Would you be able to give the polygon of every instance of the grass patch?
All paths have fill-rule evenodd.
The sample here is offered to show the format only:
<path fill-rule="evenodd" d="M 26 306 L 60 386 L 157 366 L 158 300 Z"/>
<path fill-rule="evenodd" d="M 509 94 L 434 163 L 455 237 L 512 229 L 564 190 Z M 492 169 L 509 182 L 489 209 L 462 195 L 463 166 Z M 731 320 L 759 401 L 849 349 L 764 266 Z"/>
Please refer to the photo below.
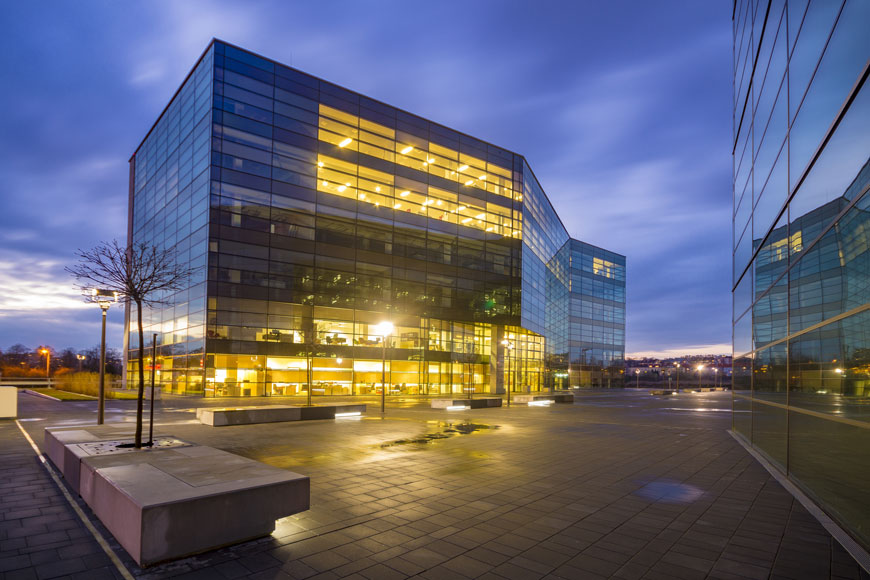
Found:
<path fill-rule="evenodd" d="M 91 401 L 95 398 L 83 395 L 77 393 L 73 393 L 52 388 L 41 387 L 39 388 L 30 388 L 29 390 L 55 398 L 64 401 Z"/>

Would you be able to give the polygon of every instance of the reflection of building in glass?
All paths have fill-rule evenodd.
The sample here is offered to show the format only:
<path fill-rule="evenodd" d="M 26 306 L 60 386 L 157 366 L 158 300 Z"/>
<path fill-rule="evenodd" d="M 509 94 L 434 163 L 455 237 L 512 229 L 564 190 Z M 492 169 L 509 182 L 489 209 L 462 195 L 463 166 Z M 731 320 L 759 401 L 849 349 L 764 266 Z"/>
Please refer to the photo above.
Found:
<path fill-rule="evenodd" d="M 739 0 L 734 9 L 735 66 L 734 167 L 734 430 L 766 456 L 866 548 L 870 545 L 870 499 L 864 491 L 870 472 L 870 413 L 870 220 L 870 163 L 870 88 L 866 88 L 870 39 L 864 28 L 870 19 L 870 3 L 859 1 L 767 3 Z"/>
<path fill-rule="evenodd" d="M 131 159 L 130 241 L 152 241 L 176 247 L 182 260 L 204 268 L 198 280 L 146 314 L 146 338 L 158 334 L 157 380 L 169 392 L 213 396 L 318 395 L 360 395 L 380 392 L 384 381 L 390 394 L 487 392 L 614 384 L 621 380 L 624 348 L 625 257 L 571 239 L 523 157 L 215 40 L 205 53 Z M 136 332 L 128 332 L 128 360 L 135 365 Z M 378 323 L 392 321 L 393 333 L 382 337 Z"/>

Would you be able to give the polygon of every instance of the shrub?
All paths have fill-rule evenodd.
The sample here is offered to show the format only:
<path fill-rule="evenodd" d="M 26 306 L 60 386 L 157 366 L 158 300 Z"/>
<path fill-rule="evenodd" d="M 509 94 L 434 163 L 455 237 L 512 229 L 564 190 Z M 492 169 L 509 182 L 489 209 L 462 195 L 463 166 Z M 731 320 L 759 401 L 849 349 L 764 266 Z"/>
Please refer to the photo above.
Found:
<path fill-rule="evenodd" d="M 56 387 L 57 389 L 96 397 L 99 393 L 99 373 L 93 372 L 77 372 L 75 373 L 68 373 L 58 377 Z M 113 382 L 120 379 L 117 375 L 105 374 L 106 398 L 112 398 L 110 387 Z"/>

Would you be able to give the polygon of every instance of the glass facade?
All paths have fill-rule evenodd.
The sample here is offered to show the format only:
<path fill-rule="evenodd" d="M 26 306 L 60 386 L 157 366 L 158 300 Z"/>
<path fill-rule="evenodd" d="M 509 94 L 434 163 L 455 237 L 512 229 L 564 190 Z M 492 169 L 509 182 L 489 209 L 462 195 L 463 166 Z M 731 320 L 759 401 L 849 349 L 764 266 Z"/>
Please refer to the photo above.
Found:
<path fill-rule="evenodd" d="M 870 441 L 870 198 L 866 193 L 870 184 L 870 90 L 867 86 L 870 40 L 865 24 L 870 21 L 870 3 L 860 0 L 767 2 L 739 0 L 734 5 L 734 181 L 733 376 L 734 430 L 770 459 L 864 547 L 870 547 L 870 501 L 864 491 L 870 472 L 870 458 L 865 447 Z"/>
<path fill-rule="evenodd" d="M 361 395 L 386 393 L 406 395 L 522 392 L 567 386 L 570 345 L 569 313 L 575 300 L 582 303 L 600 287 L 590 284 L 583 295 L 571 293 L 572 244 L 593 248 L 571 240 L 527 164 L 521 156 L 224 43 L 214 41 L 131 160 L 131 242 L 154 241 L 188 250 L 192 264 L 203 264 L 202 277 L 186 292 L 166 299 L 173 306 L 149 311 L 145 333 L 158 333 L 158 361 L 145 363 L 166 392 L 209 396 Z M 622 361 L 622 343 L 618 357 L 587 357 L 591 360 Z M 137 364 L 131 337 L 128 368 Z M 391 322 L 393 331 L 383 337 L 381 322 Z M 173 202 L 176 191 L 191 203 Z M 195 96 L 189 120 L 190 94 Z"/>

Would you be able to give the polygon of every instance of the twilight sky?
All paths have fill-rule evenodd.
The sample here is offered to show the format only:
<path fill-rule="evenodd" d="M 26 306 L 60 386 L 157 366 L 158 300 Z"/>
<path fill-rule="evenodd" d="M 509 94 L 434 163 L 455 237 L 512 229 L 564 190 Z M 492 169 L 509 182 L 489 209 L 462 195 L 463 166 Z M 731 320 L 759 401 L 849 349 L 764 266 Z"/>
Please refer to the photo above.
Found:
<path fill-rule="evenodd" d="M 342 2 L 232 1 L 69 2 L 64 1 L 5 4 L 6 23 L 0 43 L 0 284 L 0 350 L 13 345 L 88 348 L 99 342 L 99 308 L 84 304 L 63 267 L 74 263 L 73 251 L 126 235 L 128 159 L 213 36 L 525 155 L 572 236 L 628 256 L 626 354 L 699 352 L 730 353 L 731 2 L 663 1 L 478 1 L 470 2 L 346 1 Z M 110 312 L 109 346 L 121 347 L 122 317 L 119 307 Z"/>

